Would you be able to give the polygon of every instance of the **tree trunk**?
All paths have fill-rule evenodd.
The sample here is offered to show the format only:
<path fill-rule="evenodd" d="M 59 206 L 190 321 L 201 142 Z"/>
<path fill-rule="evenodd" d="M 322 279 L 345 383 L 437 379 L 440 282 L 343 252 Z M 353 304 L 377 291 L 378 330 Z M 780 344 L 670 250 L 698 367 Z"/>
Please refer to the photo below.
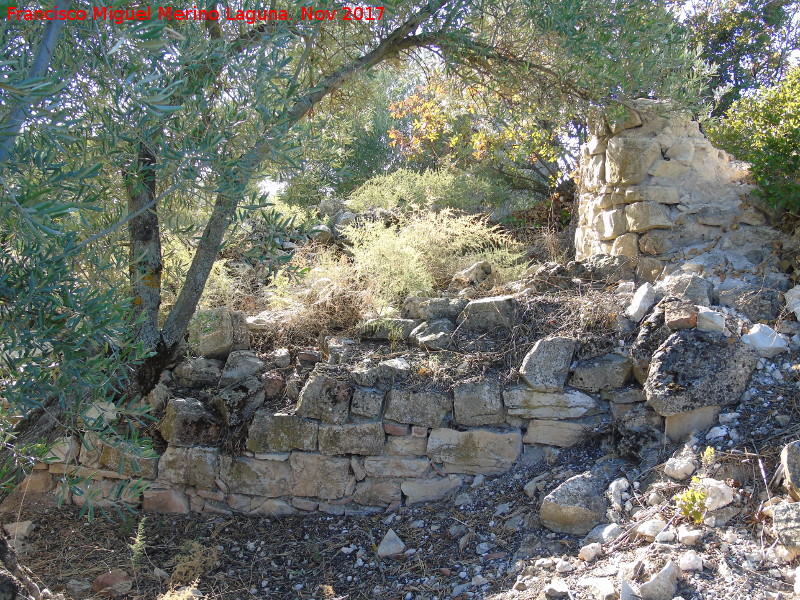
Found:
<path fill-rule="evenodd" d="M 129 272 L 131 291 L 133 297 L 132 318 L 134 339 L 143 342 L 146 348 L 155 349 L 161 340 L 158 324 L 158 318 L 161 300 L 161 278 L 163 266 L 162 261 L 158 207 L 154 202 L 156 197 L 156 156 L 146 139 L 140 142 L 135 168 L 127 183 L 129 215 L 149 206 L 151 206 L 129 222 L 130 257 Z"/>

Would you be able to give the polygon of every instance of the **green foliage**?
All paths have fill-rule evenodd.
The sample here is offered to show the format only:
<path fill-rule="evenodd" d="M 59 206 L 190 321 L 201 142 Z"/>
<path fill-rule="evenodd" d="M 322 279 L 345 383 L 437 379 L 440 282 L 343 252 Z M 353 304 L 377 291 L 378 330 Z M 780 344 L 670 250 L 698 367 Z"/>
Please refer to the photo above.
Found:
<path fill-rule="evenodd" d="M 362 212 L 370 208 L 395 209 L 449 208 L 471 212 L 484 210 L 509 202 L 509 191 L 499 184 L 487 178 L 467 173 L 442 170 L 427 170 L 421 173 L 405 169 L 399 169 L 389 174 L 380 175 L 369 180 L 353 192 L 348 199 L 348 205 L 356 212 Z"/>
<path fill-rule="evenodd" d="M 708 125 L 706 130 L 712 143 L 732 153 L 738 158 L 752 163 L 751 173 L 764 198 L 771 203 L 795 211 L 800 209 L 800 67 L 794 67 L 782 82 L 774 86 L 760 89 L 756 93 L 742 98 L 733 104 L 725 117 Z"/>
<path fill-rule="evenodd" d="M 386 227 L 381 221 L 346 227 L 345 234 L 352 244 L 353 266 L 362 286 L 367 286 L 379 307 L 397 304 L 410 294 L 426 294 L 445 288 L 455 273 L 481 260 L 487 260 L 499 269 L 498 283 L 512 280 L 521 274 L 524 263 L 521 248 L 498 228 L 489 226 L 482 219 L 472 216 L 460 216 L 446 208 L 438 213 L 420 212 L 407 215 L 396 226 Z"/>
<path fill-rule="evenodd" d="M 690 3 L 674 0 L 674 10 L 685 14 L 684 24 L 689 32 L 692 45 L 701 47 L 701 57 L 717 69 L 708 82 L 707 95 L 718 97 L 711 113 L 716 116 L 724 114 L 736 100 L 743 96 L 743 92 L 779 82 L 788 73 L 792 60 L 792 55 L 800 44 L 800 3 L 796 0 L 694 0 Z"/>
<path fill-rule="evenodd" d="M 706 492 L 695 487 L 689 487 L 683 492 L 674 496 L 677 507 L 683 515 L 696 523 L 701 523 L 706 509 L 706 500 L 707 496 Z M 693 485 L 698 482 L 697 478 L 693 478 Z"/>

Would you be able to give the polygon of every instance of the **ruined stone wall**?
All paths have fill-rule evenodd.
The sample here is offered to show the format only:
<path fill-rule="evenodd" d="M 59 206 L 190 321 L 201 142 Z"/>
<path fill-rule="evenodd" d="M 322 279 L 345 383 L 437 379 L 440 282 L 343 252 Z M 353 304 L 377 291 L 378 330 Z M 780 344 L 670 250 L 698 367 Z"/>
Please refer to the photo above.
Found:
<path fill-rule="evenodd" d="M 729 154 L 712 146 L 700 130 L 699 123 L 682 114 L 667 111 L 667 104 L 652 101 L 633 102 L 625 119 L 614 121 L 598 115 L 591 124 L 592 137 L 581 149 L 579 186 L 579 223 L 575 238 L 577 261 L 598 255 L 622 256 L 630 259 L 640 280 L 653 281 L 690 262 L 692 272 L 714 277 L 726 272 L 764 273 L 777 263 L 774 252 L 782 237 L 769 226 L 769 211 L 754 198 L 747 163 L 736 161 Z"/>

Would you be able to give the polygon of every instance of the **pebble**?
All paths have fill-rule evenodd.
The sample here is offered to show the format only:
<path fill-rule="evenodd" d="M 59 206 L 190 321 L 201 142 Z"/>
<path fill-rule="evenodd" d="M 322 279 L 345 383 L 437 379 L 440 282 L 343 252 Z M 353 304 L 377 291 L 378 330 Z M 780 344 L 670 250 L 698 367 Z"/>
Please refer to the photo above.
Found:
<path fill-rule="evenodd" d="M 472 585 L 477 587 L 485 585 L 489 583 L 489 582 L 485 577 L 478 575 L 476 575 L 476 576 L 472 578 L 471 583 Z"/>
<path fill-rule="evenodd" d="M 692 546 L 696 544 L 702 536 L 702 532 L 700 529 L 694 528 L 686 524 L 683 524 L 678 527 L 677 536 L 680 543 L 690 546 Z"/>
<path fill-rule="evenodd" d="M 556 563 L 555 570 L 559 573 L 566 573 L 571 572 L 574 568 L 572 564 L 569 561 L 561 559 Z"/>
<path fill-rule="evenodd" d="M 596 558 L 602 554 L 602 547 L 600 543 L 595 542 L 595 543 L 588 544 L 582 547 L 578 553 L 578 557 L 582 560 L 586 562 L 592 562 Z"/>
<path fill-rule="evenodd" d="M 703 560 L 695 551 L 689 551 L 680 557 L 679 564 L 680 569 L 685 572 L 690 571 L 703 571 Z"/>
<path fill-rule="evenodd" d="M 708 431 L 706 435 L 706 439 L 709 440 L 719 439 L 725 437 L 728 433 L 727 427 L 721 426 L 715 426 Z"/>
<path fill-rule="evenodd" d="M 674 541 L 676 537 L 675 532 L 671 529 L 667 528 L 662 531 L 655 536 L 655 541 L 659 543 L 669 543 Z"/>
<path fill-rule="evenodd" d="M 657 535 L 663 531 L 666 528 L 667 524 L 664 520 L 657 518 L 653 519 L 650 519 L 639 524 L 636 529 L 636 533 L 648 541 L 654 541 Z"/>

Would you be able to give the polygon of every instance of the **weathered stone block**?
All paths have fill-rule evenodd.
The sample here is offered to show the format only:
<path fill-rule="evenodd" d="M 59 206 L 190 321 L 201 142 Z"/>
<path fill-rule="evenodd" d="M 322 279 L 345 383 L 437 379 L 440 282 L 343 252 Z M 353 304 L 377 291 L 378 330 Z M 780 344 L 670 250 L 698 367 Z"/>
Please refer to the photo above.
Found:
<path fill-rule="evenodd" d="M 398 479 L 370 479 L 356 484 L 353 500 L 355 503 L 368 506 L 387 506 L 402 499 L 401 490 L 401 481 Z"/>
<path fill-rule="evenodd" d="M 608 354 L 603 356 L 579 362 L 575 368 L 569 383 L 572 387 L 582 390 L 594 392 L 619 388 L 631 377 L 632 367 L 629 358 L 616 354 Z"/>
<path fill-rule="evenodd" d="M 469 301 L 461 298 L 430 298 L 415 296 L 410 296 L 404 301 L 403 308 L 403 314 L 409 318 L 424 321 L 430 321 L 438 319 L 446 319 L 454 321 L 467 305 Z"/>
<path fill-rule="evenodd" d="M 644 387 L 648 402 L 661 416 L 669 416 L 708 406 L 723 406 L 738 402 L 746 388 L 758 360 L 757 354 L 739 340 L 732 340 L 721 335 L 697 330 L 681 330 L 672 334 L 654 354 Z"/>
<path fill-rule="evenodd" d="M 220 452 L 218 448 L 193 447 L 187 448 L 169 446 L 159 460 L 158 469 L 158 480 L 174 484 L 193 485 L 200 488 L 211 489 L 215 488 L 215 479 L 219 468 Z"/>
<path fill-rule="evenodd" d="M 236 426 L 249 421 L 255 412 L 263 403 L 265 399 L 265 393 L 264 388 L 260 380 L 254 377 L 249 377 L 226 387 L 213 396 L 212 403 L 222 416 L 224 422 L 230 427 Z"/>
<path fill-rule="evenodd" d="M 159 432 L 169 444 L 175 446 L 208 445 L 216 445 L 219 439 L 220 429 L 218 418 L 199 401 L 193 398 L 175 398 L 168 401 L 164 417 L 158 425 Z"/>
<path fill-rule="evenodd" d="M 637 257 L 639 253 L 639 236 L 634 233 L 627 233 L 615 239 L 611 249 L 611 256 L 621 256 L 633 258 Z"/>
<path fill-rule="evenodd" d="M 624 234 L 627 229 L 627 223 L 625 213 L 625 209 L 618 209 L 610 210 L 600 212 L 593 221 L 595 229 L 601 241 L 612 240 Z"/>
<path fill-rule="evenodd" d="M 653 229 L 672 228 L 672 222 L 666 213 L 662 205 L 654 202 L 638 202 L 625 206 L 625 214 L 629 231 L 640 233 Z"/>
<path fill-rule="evenodd" d="M 383 456 L 379 457 L 369 457 L 364 460 L 364 468 L 367 476 L 379 478 L 396 477 L 421 477 L 426 474 L 430 466 L 430 461 L 426 458 L 405 458 L 393 456 Z"/>
<path fill-rule="evenodd" d="M 293 479 L 292 494 L 296 496 L 316 497 L 326 500 L 333 500 L 342 498 L 353 492 L 355 485 L 355 479 L 350 468 L 350 459 L 324 456 L 316 454 L 297 452 L 293 452 L 290 461 Z"/>
<path fill-rule="evenodd" d="M 219 384 L 221 386 L 227 386 L 239 380 L 254 376 L 265 367 L 265 363 L 257 357 L 255 353 L 248 350 L 237 350 L 230 353 L 223 369 Z"/>
<path fill-rule="evenodd" d="M 231 493 L 246 494 L 257 496 L 274 497 L 289 495 L 292 489 L 292 468 L 287 462 L 264 460 L 246 457 L 221 457 L 220 477 Z"/>
<path fill-rule="evenodd" d="M 458 317 L 458 322 L 464 333 L 477 332 L 490 332 L 500 329 L 509 329 L 514 326 L 516 311 L 516 300 L 511 296 L 496 296 L 470 301 Z"/>
<path fill-rule="evenodd" d="M 253 452 L 283 452 L 296 449 L 301 450 L 316 450 L 319 426 L 316 422 L 307 420 L 295 415 L 277 414 L 273 415 L 270 411 L 262 410 L 256 413 L 248 432 L 247 449 Z"/>
<path fill-rule="evenodd" d="M 172 513 L 185 514 L 189 512 L 189 500 L 185 493 L 179 490 L 168 489 L 164 490 L 154 489 L 148 489 L 143 491 L 142 498 L 142 510 L 146 512 L 163 513 Z"/>
<path fill-rule="evenodd" d="M 503 406 L 499 382 L 495 381 L 478 381 L 457 384 L 454 388 L 454 413 L 456 423 L 467 426 L 494 425 L 500 424 L 504 422 Z"/>
<path fill-rule="evenodd" d="M 542 444 L 561 447 L 570 447 L 580 442 L 591 429 L 584 424 L 570 421 L 536 420 L 531 420 L 524 438 L 523 442 L 527 444 Z"/>
<path fill-rule="evenodd" d="M 366 389 L 359 387 L 354 389 L 351 405 L 351 412 L 353 415 L 371 418 L 377 418 L 381 416 L 385 392 L 375 389 Z"/>
<path fill-rule="evenodd" d="M 605 171 L 605 180 L 612 185 L 635 185 L 641 183 L 647 175 L 649 168 L 660 155 L 660 147 L 656 140 L 629 137 L 625 138 L 617 137 L 609 140 L 606 152 Z"/>
<path fill-rule="evenodd" d="M 320 425 L 319 432 L 319 449 L 322 454 L 335 455 L 353 454 L 366 456 L 383 454 L 385 437 L 382 422 L 369 423 L 350 424 L 340 425 Z"/>
<path fill-rule="evenodd" d="M 453 411 L 453 400 L 449 395 L 432 392 L 414 392 L 407 390 L 392 389 L 388 392 L 384 417 L 388 420 L 404 423 L 434 427 L 440 426 L 445 415 Z"/>
<path fill-rule="evenodd" d="M 442 463 L 446 472 L 450 473 L 487 474 L 498 474 L 507 471 L 519 457 L 522 447 L 522 437 L 520 432 L 498 433 L 487 430 L 474 430 L 463 432 L 443 428 L 432 430 L 428 440 L 427 454 L 435 462 Z"/>
<path fill-rule="evenodd" d="M 542 524 L 552 531 L 577 535 L 584 535 L 588 533 L 597 525 L 605 520 L 606 516 L 607 503 L 604 496 L 606 480 L 588 472 L 573 477 L 564 482 L 544 498 L 541 506 L 540 517 Z"/>
<path fill-rule="evenodd" d="M 232 350 L 245 350 L 249 348 L 249 334 L 244 313 L 223 308 L 216 308 L 197 312 L 192 318 L 188 330 L 190 349 L 197 355 L 209 358 L 225 359 Z"/>
<path fill-rule="evenodd" d="M 509 414 L 526 418 L 553 419 L 564 419 L 579 418 L 596 408 L 597 404 L 595 399 L 577 390 L 567 390 L 563 392 L 537 392 L 526 386 L 517 386 L 504 389 L 503 398 Z"/>
<path fill-rule="evenodd" d="M 427 321 L 422 323 L 411 332 L 410 337 L 411 341 L 423 349 L 432 350 L 445 350 L 450 347 L 452 340 L 452 336 L 454 329 L 454 325 L 452 321 L 448 319 L 435 319 L 437 320 Z"/>
<path fill-rule="evenodd" d="M 773 509 L 773 520 L 775 531 L 780 542 L 787 547 L 794 548 L 800 547 L 800 503 L 795 503 L 777 504 Z"/>
<path fill-rule="evenodd" d="M 689 166 L 676 161 L 661 159 L 657 159 L 652 165 L 648 171 L 648 173 L 654 177 L 663 178 L 676 178 L 689 170 Z"/>
<path fill-rule="evenodd" d="M 451 475 L 447 477 L 438 477 L 430 479 L 423 479 L 404 481 L 401 485 L 401 489 L 406 498 L 406 504 L 408 505 L 420 502 L 434 501 L 442 499 L 449 493 L 462 486 L 463 479 L 455 475 Z"/>
<path fill-rule="evenodd" d="M 402 456 L 421 456 L 425 455 L 427 444 L 427 437 L 401 436 L 390 435 L 385 446 L 384 450 L 386 454 Z"/>
<path fill-rule="evenodd" d="M 541 392 L 562 392 L 569 373 L 569 370 L 576 347 L 576 340 L 564 337 L 552 337 L 538 340 L 526 355 L 519 369 L 520 374 L 526 382 L 533 390 Z"/>
<path fill-rule="evenodd" d="M 251 505 L 250 514 L 255 515 L 263 515 L 275 518 L 291 516 L 298 514 L 298 510 L 285 500 L 257 498 L 251 498 Z"/>
<path fill-rule="evenodd" d="M 316 419 L 329 423 L 340 424 L 345 422 L 348 418 L 353 390 L 348 383 L 320 374 L 315 374 L 310 377 L 301 391 L 297 409 L 297 414 L 304 417 Z"/>
<path fill-rule="evenodd" d="M 649 202 L 654 202 L 662 204 L 678 204 L 680 201 L 678 190 L 675 186 L 636 186 L 628 189 L 635 191 L 639 200 Z M 632 192 L 631 197 L 635 197 Z"/>
<path fill-rule="evenodd" d="M 223 363 L 218 360 L 199 357 L 186 360 L 182 362 L 173 369 L 173 376 L 178 385 L 188 388 L 199 388 L 216 386 L 221 376 Z"/>
<path fill-rule="evenodd" d="M 667 254 L 673 249 L 674 245 L 673 236 L 672 232 L 653 229 L 642 235 L 639 239 L 639 248 L 642 253 L 650 255 L 663 255 Z"/>

